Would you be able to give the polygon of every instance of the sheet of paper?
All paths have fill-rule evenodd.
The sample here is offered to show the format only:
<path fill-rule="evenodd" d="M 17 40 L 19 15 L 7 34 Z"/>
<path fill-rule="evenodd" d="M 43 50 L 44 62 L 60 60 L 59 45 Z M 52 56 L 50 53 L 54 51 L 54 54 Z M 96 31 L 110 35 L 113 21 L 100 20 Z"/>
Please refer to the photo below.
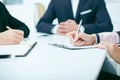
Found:
<path fill-rule="evenodd" d="M 77 47 L 72 45 L 68 45 L 55 43 L 49 43 L 49 45 L 50 45 L 62 48 L 74 50 L 81 49 L 82 49 L 95 48 L 95 47 L 91 45 L 92 46 L 83 46 Z"/>
<path fill-rule="evenodd" d="M 48 44 L 54 46 L 62 48 L 74 50 L 78 49 L 82 49 L 95 48 L 93 45 L 87 46 L 82 46 L 78 47 L 74 46 L 71 44 L 70 45 L 70 41 L 68 37 L 64 36 L 55 36 L 57 37 L 53 37 L 53 41 L 50 42 L 50 40 Z"/>

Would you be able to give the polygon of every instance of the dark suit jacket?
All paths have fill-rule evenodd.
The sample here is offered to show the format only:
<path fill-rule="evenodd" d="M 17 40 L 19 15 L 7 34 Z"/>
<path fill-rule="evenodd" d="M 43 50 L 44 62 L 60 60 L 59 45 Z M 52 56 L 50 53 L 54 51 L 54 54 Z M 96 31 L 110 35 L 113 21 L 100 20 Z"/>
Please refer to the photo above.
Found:
<path fill-rule="evenodd" d="M 51 29 L 56 25 L 52 24 L 52 23 L 55 18 L 58 18 L 59 23 L 65 21 L 69 19 L 75 20 L 78 25 L 81 19 L 83 20 L 83 24 L 82 24 L 85 28 L 85 33 L 89 33 L 88 34 L 92 33 L 96 33 L 108 31 L 112 31 L 113 29 L 113 28 L 108 12 L 107 12 L 104 0 L 80 0 L 80 1 L 77 12 L 76 17 L 77 18 L 74 18 L 72 10 L 71 0 L 51 0 L 51 1 L 47 10 L 42 18 L 41 18 L 36 27 L 38 32 L 40 32 L 51 33 Z M 79 13 L 83 12 L 88 10 L 92 10 L 93 11 L 87 14 L 81 14 Z"/>
<path fill-rule="evenodd" d="M 116 32 L 119 34 L 120 37 L 120 31 Z"/>
<path fill-rule="evenodd" d="M 4 5 L 4 3 L 3 5 L 0 1 L 0 32 L 2 32 L 8 29 L 6 29 L 6 26 L 10 26 L 11 28 L 16 29 L 23 30 L 24 32 L 24 37 L 28 37 L 28 36 L 30 32 L 28 27 L 23 23 L 12 16 L 11 16 Z"/>

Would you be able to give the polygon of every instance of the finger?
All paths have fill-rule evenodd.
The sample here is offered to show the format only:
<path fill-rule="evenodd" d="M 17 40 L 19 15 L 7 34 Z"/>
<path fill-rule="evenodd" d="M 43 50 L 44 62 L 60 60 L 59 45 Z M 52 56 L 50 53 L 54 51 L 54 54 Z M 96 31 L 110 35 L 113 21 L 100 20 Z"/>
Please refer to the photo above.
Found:
<path fill-rule="evenodd" d="M 57 32 L 58 35 L 66 35 L 68 33 L 61 32 Z"/>
<path fill-rule="evenodd" d="M 69 40 L 73 41 L 76 34 L 73 32 L 70 32 L 66 35 L 71 39 Z"/>
<path fill-rule="evenodd" d="M 68 29 L 64 28 L 59 28 L 61 27 L 57 28 L 57 31 L 61 33 L 68 33 Z"/>
<path fill-rule="evenodd" d="M 14 44 L 19 44 L 21 41 L 22 40 L 17 38 L 14 40 Z"/>
<path fill-rule="evenodd" d="M 76 42 L 71 43 L 75 46 L 82 46 L 79 44 L 83 41 L 80 40 Z"/>
<path fill-rule="evenodd" d="M 88 44 L 87 45 L 85 41 L 81 41 L 79 44 L 79 46 L 87 46 Z"/>
<path fill-rule="evenodd" d="M 67 33 L 67 30 L 65 29 L 57 29 L 58 32 L 63 33 Z"/>
<path fill-rule="evenodd" d="M 75 22 L 73 20 L 69 19 L 65 22 L 70 23 Z"/>
<path fill-rule="evenodd" d="M 82 40 L 81 36 L 79 35 L 81 34 L 76 34 L 74 40 L 74 42 L 77 42 L 78 40 Z"/>
<path fill-rule="evenodd" d="M 20 34 L 16 33 L 12 36 L 15 37 L 16 39 L 23 40 L 24 36 Z"/>
<path fill-rule="evenodd" d="M 14 30 L 14 32 L 18 33 L 16 34 L 24 35 L 24 32 L 21 30 Z"/>
<path fill-rule="evenodd" d="M 105 49 L 106 49 L 106 46 L 102 44 L 97 44 L 99 45 L 95 45 L 96 48 Z"/>
<path fill-rule="evenodd" d="M 66 24 L 66 22 L 61 22 L 60 25 L 65 26 Z"/>
<path fill-rule="evenodd" d="M 6 43 L 9 44 L 19 44 L 21 40 L 15 37 L 11 37 L 11 39 L 8 39 L 10 40 Z"/>
<path fill-rule="evenodd" d="M 66 29 L 66 26 L 62 25 L 60 25 L 59 24 L 58 29 Z"/>

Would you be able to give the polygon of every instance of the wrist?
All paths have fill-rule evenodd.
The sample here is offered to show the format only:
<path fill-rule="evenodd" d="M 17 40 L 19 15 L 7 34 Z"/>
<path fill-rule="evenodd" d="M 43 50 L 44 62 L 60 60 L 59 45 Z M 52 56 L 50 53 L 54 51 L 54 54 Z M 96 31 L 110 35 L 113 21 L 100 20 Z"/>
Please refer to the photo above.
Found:
<path fill-rule="evenodd" d="M 95 35 L 96 39 L 96 43 L 100 43 L 100 36 L 96 33 Z"/>
<path fill-rule="evenodd" d="M 95 34 L 92 34 L 91 36 L 90 34 L 91 44 L 95 44 L 96 42 L 96 38 Z"/>

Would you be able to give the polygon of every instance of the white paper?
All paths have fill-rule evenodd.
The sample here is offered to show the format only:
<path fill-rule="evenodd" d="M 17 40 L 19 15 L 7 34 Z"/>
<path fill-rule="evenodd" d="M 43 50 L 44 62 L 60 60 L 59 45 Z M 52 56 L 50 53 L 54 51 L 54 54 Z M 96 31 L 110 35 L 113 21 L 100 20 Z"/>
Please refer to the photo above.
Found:
<path fill-rule="evenodd" d="M 21 56 L 25 55 L 28 51 L 29 50 L 33 47 L 33 43 L 23 42 L 19 43 L 21 44 L 13 45 L 0 45 L 0 55 L 6 55 L 7 54 L 12 56 L 21 55 Z M 35 43 L 34 42 L 34 44 L 35 44 Z"/>

